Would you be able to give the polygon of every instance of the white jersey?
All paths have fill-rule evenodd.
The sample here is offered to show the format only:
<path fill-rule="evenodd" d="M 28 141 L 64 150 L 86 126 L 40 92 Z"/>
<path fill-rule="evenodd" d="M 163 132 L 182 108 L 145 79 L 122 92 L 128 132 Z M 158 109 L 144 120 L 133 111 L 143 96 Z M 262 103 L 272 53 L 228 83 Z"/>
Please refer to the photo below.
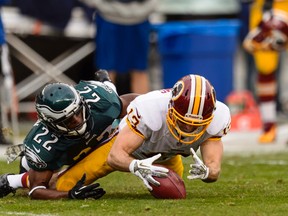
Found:
<path fill-rule="evenodd" d="M 120 124 L 120 131 L 125 125 L 130 124 L 131 128 L 145 139 L 141 146 L 133 153 L 133 156 L 138 159 L 142 159 L 153 156 L 158 153 L 162 154 L 160 161 L 166 160 L 178 154 L 185 156 L 189 156 L 191 146 L 196 151 L 203 142 L 210 138 L 220 138 L 229 131 L 231 118 L 229 108 L 224 104 L 218 101 L 216 103 L 216 108 L 214 112 L 214 118 L 201 137 L 191 144 L 183 144 L 173 137 L 168 128 L 166 121 L 166 117 L 168 110 L 168 105 L 171 98 L 171 89 L 164 89 L 162 90 L 153 91 L 144 95 L 138 96 L 135 100 L 131 102 L 127 109 L 127 114 Z"/>

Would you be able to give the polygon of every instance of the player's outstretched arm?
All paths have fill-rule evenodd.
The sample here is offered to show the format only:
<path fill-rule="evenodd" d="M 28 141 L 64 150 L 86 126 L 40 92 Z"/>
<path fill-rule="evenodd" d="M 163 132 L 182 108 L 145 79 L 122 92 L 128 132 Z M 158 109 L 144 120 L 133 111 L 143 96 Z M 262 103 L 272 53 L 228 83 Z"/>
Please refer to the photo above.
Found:
<path fill-rule="evenodd" d="M 202 160 L 198 157 L 193 149 L 191 149 L 191 154 L 193 158 L 194 162 L 194 163 L 190 165 L 191 169 L 189 172 L 190 174 L 187 179 L 200 179 L 205 182 L 208 183 L 217 181 L 220 175 L 223 152 L 223 144 L 221 140 L 208 140 L 206 141 L 200 145 L 201 154 L 202 156 Z"/>
<path fill-rule="evenodd" d="M 105 191 L 101 188 L 99 188 L 99 184 L 97 183 L 85 186 L 84 184 L 86 178 L 85 173 L 82 177 L 70 191 L 58 191 L 53 189 L 49 189 L 49 188 L 48 184 L 54 172 L 50 171 L 41 171 L 41 172 L 33 170 L 30 170 L 29 173 L 30 190 L 28 194 L 33 199 L 50 200 L 66 198 L 75 199 L 81 199 L 92 198 L 97 199 L 101 197 L 105 194 Z"/>

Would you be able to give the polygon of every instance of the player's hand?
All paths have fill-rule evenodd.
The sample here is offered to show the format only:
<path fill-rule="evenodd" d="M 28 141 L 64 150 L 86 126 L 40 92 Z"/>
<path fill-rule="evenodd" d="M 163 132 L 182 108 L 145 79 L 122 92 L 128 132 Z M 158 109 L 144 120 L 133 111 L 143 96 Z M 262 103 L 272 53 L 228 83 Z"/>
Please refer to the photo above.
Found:
<path fill-rule="evenodd" d="M 5 152 L 4 155 L 6 155 L 7 162 L 8 164 L 16 160 L 19 156 L 23 156 L 24 154 L 24 144 L 18 144 L 16 145 L 11 145 L 7 147 Z"/>
<path fill-rule="evenodd" d="M 71 199 L 84 199 L 91 198 L 98 199 L 103 196 L 106 192 L 101 188 L 97 188 L 101 185 L 98 183 L 97 183 L 85 186 L 84 185 L 86 177 L 86 174 L 83 174 L 82 178 L 78 181 L 76 185 L 68 192 L 68 197 Z"/>
<path fill-rule="evenodd" d="M 149 183 L 154 184 L 152 185 L 158 186 L 161 184 L 152 177 L 154 176 L 162 178 L 167 177 L 169 170 L 166 168 L 152 165 L 152 163 L 160 157 L 162 157 L 160 153 L 156 155 L 152 157 L 142 160 L 133 160 L 130 164 L 129 168 L 130 172 L 134 174 L 140 178 L 148 189 L 149 191 L 153 190 Z"/>
<path fill-rule="evenodd" d="M 208 178 L 209 173 L 209 169 L 202 161 L 197 155 L 192 147 L 191 149 L 190 147 L 191 154 L 195 162 L 195 164 L 190 164 L 191 171 L 190 169 L 189 172 L 191 174 L 186 177 L 190 180 L 197 179 L 201 179 L 203 180 Z"/>
<path fill-rule="evenodd" d="M 244 39 L 243 44 L 244 49 L 251 53 L 258 51 L 275 51 L 279 52 L 287 49 L 288 44 L 286 27 L 288 23 L 287 18 L 288 18 L 287 14 L 280 10 L 266 10 L 263 14 L 261 20 L 255 28 L 251 29 Z M 270 2 L 269 0 L 265 2 Z"/>
<path fill-rule="evenodd" d="M 98 81 L 103 82 L 107 81 L 112 82 L 107 71 L 105 70 L 99 69 L 101 70 L 96 71 L 95 74 L 95 80 Z"/>

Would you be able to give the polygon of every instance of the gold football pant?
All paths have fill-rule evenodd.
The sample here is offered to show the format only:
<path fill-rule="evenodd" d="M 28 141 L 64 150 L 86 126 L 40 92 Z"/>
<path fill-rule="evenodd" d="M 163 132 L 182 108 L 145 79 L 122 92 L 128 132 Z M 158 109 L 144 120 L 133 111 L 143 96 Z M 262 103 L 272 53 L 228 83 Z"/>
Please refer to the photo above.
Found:
<path fill-rule="evenodd" d="M 80 180 L 84 173 L 86 173 L 86 179 L 85 184 L 91 184 L 96 180 L 107 175 L 115 170 L 107 164 L 107 158 L 111 148 L 116 138 L 116 136 L 107 143 L 92 152 L 76 164 L 60 174 L 56 184 L 56 189 L 60 191 L 68 191 L 72 189 L 79 180 Z M 183 168 L 182 159 L 180 155 L 177 155 L 169 160 L 158 164 L 160 164 L 173 170 L 181 177 L 183 176 L 184 166 Z"/>
<path fill-rule="evenodd" d="M 182 159 L 181 155 L 177 155 L 168 160 L 162 163 L 158 163 L 161 164 L 164 166 L 173 170 L 182 178 L 183 174 L 184 168 L 182 161 Z"/>
<path fill-rule="evenodd" d="M 116 136 L 108 142 L 92 152 L 80 161 L 73 166 L 69 168 L 60 175 L 57 181 L 56 185 L 56 189 L 60 191 L 68 191 L 74 187 L 76 183 L 80 180 L 84 173 L 86 173 L 86 179 L 85 184 L 91 184 L 96 180 L 100 178 L 105 176 L 114 171 L 114 169 L 107 164 L 107 158 L 113 143 L 116 138 Z"/>

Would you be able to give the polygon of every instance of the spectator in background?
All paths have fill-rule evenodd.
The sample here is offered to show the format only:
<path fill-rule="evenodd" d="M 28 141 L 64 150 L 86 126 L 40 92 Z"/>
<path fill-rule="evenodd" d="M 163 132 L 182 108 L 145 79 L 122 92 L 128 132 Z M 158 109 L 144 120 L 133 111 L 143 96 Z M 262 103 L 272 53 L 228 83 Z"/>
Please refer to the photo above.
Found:
<path fill-rule="evenodd" d="M 150 24 L 148 18 L 150 14 L 154 11 L 158 0 L 114 0 L 110 1 L 104 0 L 81 0 L 91 7 L 96 9 L 95 26 L 96 24 L 97 31 L 95 39 L 96 45 L 96 54 L 95 59 L 96 67 L 108 70 L 110 76 L 112 81 L 115 82 L 117 75 L 125 74 L 129 74 L 131 78 L 130 83 L 130 91 L 141 94 L 149 91 L 149 77 L 147 69 L 148 65 L 149 38 L 150 30 Z M 118 88 L 120 92 L 122 87 Z"/>
<path fill-rule="evenodd" d="M 253 57 L 251 53 L 244 49 L 242 49 L 244 47 L 240 47 L 242 52 L 243 50 L 243 56 L 245 64 L 244 69 L 246 73 L 246 78 L 244 82 L 245 86 L 245 89 L 250 90 L 253 95 L 256 99 L 255 89 L 255 85 L 254 87 L 255 81 L 255 77 L 256 72 L 255 65 Z M 241 4 L 241 9 L 239 13 L 238 19 L 241 21 L 241 25 L 239 35 L 241 43 L 243 42 L 249 31 L 250 10 L 251 3 L 253 3 L 253 0 L 239 0 L 240 6 Z"/>
<path fill-rule="evenodd" d="M 0 99 L 1 97 L 0 103 L 1 101 L 0 108 L 0 144 L 12 144 L 5 137 L 3 132 L 2 117 L 4 110 L 2 110 L 3 107 L 7 108 L 11 108 L 13 100 L 13 89 L 14 82 L 12 69 L 10 64 L 8 47 L 5 40 L 5 32 L 1 16 L 0 17 L 0 53 L 1 57 L 0 64 L 0 83 L 1 91 Z M 0 6 L 3 6 L 8 4 L 11 2 L 8 0 L 0 0 Z"/>
<path fill-rule="evenodd" d="M 256 91 L 258 98 L 263 124 L 263 132 L 259 138 L 259 143 L 270 143 L 276 140 L 276 106 L 277 86 L 276 71 L 279 64 L 280 52 L 287 47 L 288 27 L 288 1 L 268 0 L 255 0 L 251 6 L 250 11 L 250 30 L 243 43 L 245 49 L 253 55 L 258 75 L 256 86 Z"/>

